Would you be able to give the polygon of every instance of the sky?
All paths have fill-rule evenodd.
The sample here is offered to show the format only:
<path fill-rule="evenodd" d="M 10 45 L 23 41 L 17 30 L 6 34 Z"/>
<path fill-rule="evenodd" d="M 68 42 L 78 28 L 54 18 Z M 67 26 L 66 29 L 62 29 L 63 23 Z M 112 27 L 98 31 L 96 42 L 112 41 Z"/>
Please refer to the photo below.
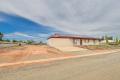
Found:
<path fill-rule="evenodd" d="M 1 18 L 0 25 L 0 31 L 5 34 L 4 37 L 6 39 L 10 39 L 25 40 L 35 40 L 33 39 L 38 40 L 43 40 L 48 38 L 46 37 L 50 37 L 48 36 L 53 34 L 53 32 L 57 31 L 59 31 L 54 28 L 39 24 L 35 22 L 30 20 L 23 17 L 17 16 L 19 15 L 14 15 L 1 12 L 0 13 L 0 20 Z"/>
<path fill-rule="evenodd" d="M 1 0 L 0 3 L 0 31 L 5 33 L 6 34 L 5 36 L 6 38 L 21 39 L 34 39 L 38 40 L 44 37 L 47 37 L 52 34 L 57 32 L 75 34 L 84 35 L 97 36 L 110 35 L 115 36 L 119 36 L 120 32 L 120 0 Z"/>

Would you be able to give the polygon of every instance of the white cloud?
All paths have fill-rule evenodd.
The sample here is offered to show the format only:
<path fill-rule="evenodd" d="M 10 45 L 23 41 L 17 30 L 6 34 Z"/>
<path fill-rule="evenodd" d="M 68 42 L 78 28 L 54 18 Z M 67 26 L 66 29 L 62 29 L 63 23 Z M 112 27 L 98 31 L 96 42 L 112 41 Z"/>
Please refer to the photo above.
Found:
<path fill-rule="evenodd" d="M 119 6 L 120 2 L 119 0 L 1 0 L 0 5 L 0 11 L 2 11 L 13 14 L 16 14 L 32 20 L 36 22 L 41 23 L 45 25 L 53 27 L 61 30 L 74 33 L 84 34 L 97 35 L 95 34 L 109 33 L 109 31 L 111 35 L 113 33 L 115 34 L 120 33 L 118 30 L 119 29 L 120 31 L 120 28 L 118 28 L 120 24 L 120 8 L 119 10 L 120 4 Z M 106 32 L 102 31 L 104 27 L 105 28 L 109 29 Z M 117 27 L 115 29 L 111 31 L 111 30 L 113 27 Z M 94 30 L 98 30 L 99 28 L 99 31 L 98 32 Z M 117 23 L 117 26 L 116 25 Z"/>
<path fill-rule="evenodd" d="M 5 37 L 19 37 L 17 36 L 21 37 L 32 38 L 34 38 L 34 37 L 24 33 L 17 32 L 13 33 L 5 34 Z"/>
<path fill-rule="evenodd" d="M 45 38 L 47 38 L 51 35 L 49 34 L 37 33 L 33 34 L 23 33 L 19 32 L 15 32 L 13 33 L 9 33 L 4 35 L 5 38 L 7 39 L 11 39 L 24 40 L 28 40 L 41 41 L 45 42 L 47 39 Z"/>

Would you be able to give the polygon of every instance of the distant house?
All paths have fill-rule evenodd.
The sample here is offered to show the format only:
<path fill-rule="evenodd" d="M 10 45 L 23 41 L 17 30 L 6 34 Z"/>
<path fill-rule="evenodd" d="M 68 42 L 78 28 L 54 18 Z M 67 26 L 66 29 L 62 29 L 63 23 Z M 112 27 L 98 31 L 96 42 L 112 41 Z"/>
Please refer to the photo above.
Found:
<path fill-rule="evenodd" d="M 114 40 L 108 40 L 108 43 L 111 44 L 116 44 L 116 41 Z M 107 44 L 106 40 L 102 40 L 101 43 L 102 44 Z"/>
<path fill-rule="evenodd" d="M 102 39 L 98 38 L 90 37 L 81 36 L 77 35 L 67 35 L 55 34 L 51 36 L 48 38 L 48 45 L 52 46 L 53 47 L 61 47 L 74 46 L 78 46 L 91 45 L 99 45 Z"/>

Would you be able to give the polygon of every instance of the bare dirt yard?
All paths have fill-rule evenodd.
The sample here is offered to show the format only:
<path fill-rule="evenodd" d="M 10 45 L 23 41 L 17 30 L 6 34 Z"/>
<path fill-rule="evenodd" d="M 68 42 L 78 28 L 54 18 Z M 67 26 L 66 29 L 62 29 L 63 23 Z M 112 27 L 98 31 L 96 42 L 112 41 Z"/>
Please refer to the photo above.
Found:
<path fill-rule="evenodd" d="M 3 65 L 3 66 L 8 64 L 8 66 L 11 65 L 11 62 L 14 66 L 14 64 L 16 65 L 18 63 L 22 64 L 25 63 L 23 64 L 28 63 L 32 63 L 37 62 L 37 63 L 42 60 L 47 60 L 45 59 L 50 60 L 48 59 L 53 60 L 55 60 L 53 59 L 57 60 L 57 58 L 61 60 L 61 59 L 65 57 L 65 58 L 68 57 L 73 57 L 77 58 L 75 57 L 89 56 L 98 54 L 111 53 L 116 51 L 120 51 L 120 49 L 91 49 L 93 50 L 89 49 L 85 49 L 80 51 L 81 50 L 77 51 L 70 51 L 64 52 L 66 51 L 61 51 L 58 49 L 51 47 L 50 47 L 46 45 L 25 45 L 23 46 L 16 46 L 12 47 L 0 48 L 0 66 Z M 71 46 L 70 49 L 66 48 L 69 50 L 71 50 Z"/>
<path fill-rule="evenodd" d="M 18 46 L 6 48 L 1 48 L 0 51 L 0 63 L 8 63 L 9 61 L 9 63 L 13 62 L 24 61 L 35 60 L 42 59 L 53 58 L 57 57 L 70 56 L 70 54 L 66 54 L 59 50 L 45 45 L 39 46 L 41 45 L 28 45 L 24 46 Z"/>

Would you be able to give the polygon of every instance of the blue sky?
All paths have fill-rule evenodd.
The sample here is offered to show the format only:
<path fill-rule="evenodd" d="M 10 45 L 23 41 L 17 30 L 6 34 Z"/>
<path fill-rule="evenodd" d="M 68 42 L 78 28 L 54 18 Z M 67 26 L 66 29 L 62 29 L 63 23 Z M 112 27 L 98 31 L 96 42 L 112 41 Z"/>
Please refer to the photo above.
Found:
<path fill-rule="evenodd" d="M 4 33 L 5 34 L 5 38 L 8 39 L 17 39 L 22 40 L 29 39 L 33 40 L 31 39 L 35 40 L 38 39 L 36 40 L 41 40 L 42 37 L 42 40 L 46 38 L 50 35 L 58 31 L 59 32 L 57 29 L 43 25 L 37 23 L 28 19 L 21 17 L 17 15 L 14 15 L 6 13 L 0 12 L 0 20 L 1 18 L 0 23 L 0 31 Z"/>
<path fill-rule="evenodd" d="M 63 32 L 73 34 L 85 35 L 94 36 L 101 36 L 106 35 L 119 36 L 120 32 L 120 0 L 1 0 L 0 3 L 0 31 L 7 33 L 5 37 L 9 38 L 13 37 L 18 39 L 38 39 L 38 37 L 42 36 L 46 37 L 49 35 L 54 33 L 55 32 Z"/>
<path fill-rule="evenodd" d="M 25 32 L 32 33 L 32 32 L 37 33 L 51 33 L 51 32 L 56 30 L 54 28 L 42 25 L 35 22 L 22 17 L 15 15 L 5 13 L 1 12 L 0 13 L 0 17 L 2 20 L 0 22 L 0 30 L 6 33 L 12 33 L 17 31 L 21 32 Z"/>

